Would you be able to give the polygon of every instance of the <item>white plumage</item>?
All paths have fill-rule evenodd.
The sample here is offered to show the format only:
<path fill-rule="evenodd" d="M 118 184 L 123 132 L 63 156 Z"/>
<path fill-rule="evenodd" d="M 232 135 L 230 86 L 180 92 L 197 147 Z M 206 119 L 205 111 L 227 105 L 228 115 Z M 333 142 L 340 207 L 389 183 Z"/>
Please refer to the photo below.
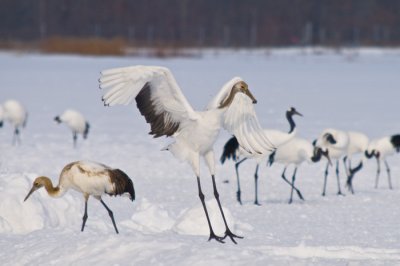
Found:
<path fill-rule="evenodd" d="M 258 174 L 259 164 L 267 158 L 274 150 L 268 150 L 263 153 L 250 153 L 248 152 L 240 146 L 239 146 L 236 138 L 235 136 L 228 140 L 224 147 L 223 153 L 220 158 L 222 165 L 226 159 L 231 159 L 236 162 L 235 165 L 235 169 L 237 181 L 237 190 L 236 194 L 237 200 L 242 205 L 241 197 L 241 193 L 239 171 L 239 167 L 241 163 L 248 159 L 255 159 L 257 163 L 254 175 L 255 183 L 255 197 L 254 204 L 259 205 L 258 196 Z M 293 119 L 293 115 L 298 115 L 302 116 L 295 108 L 291 107 L 286 113 L 286 117 L 289 123 L 289 132 L 284 132 L 279 130 L 271 129 L 264 129 L 263 132 L 267 137 L 274 147 L 278 147 L 286 143 L 292 139 L 296 135 L 297 131 L 296 125 Z"/>
<path fill-rule="evenodd" d="M 55 117 L 55 121 L 59 123 L 63 123 L 71 129 L 73 136 L 73 143 L 74 147 L 76 147 L 77 137 L 78 134 L 81 134 L 85 140 L 87 138 L 90 126 L 86 119 L 84 117 L 80 112 L 71 109 L 67 109 L 60 115 Z"/>
<path fill-rule="evenodd" d="M 7 100 L 7 101 L 3 103 L 0 107 L 0 128 L 2 125 L 4 120 L 8 121 L 14 128 L 14 132 L 13 139 L 12 143 L 15 144 L 20 143 L 20 129 L 26 126 L 27 120 L 28 115 L 26 110 L 23 105 L 19 102 L 15 100 Z"/>
<path fill-rule="evenodd" d="M 307 141 L 306 139 L 295 137 L 286 143 L 278 147 L 275 152 L 270 155 L 269 162 L 271 166 L 275 162 L 282 164 L 285 166 L 281 176 L 287 184 L 288 183 L 291 187 L 291 193 L 289 203 L 292 203 L 293 190 L 297 190 L 296 191 L 300 199 L 304 200 L 304 199 L 299 189 L 296 188 L 295 183 L 296 175 L 299 165 L 305 161 L 309 163 L 315 163 L 320 161 L 322 154 L 326 157 L 329 163 L 331 163 L 328 150 L 324 151 L 318 147 L 314 147 L 311 142 Z M 295 166 L 291 182 L 286 178 L 285 174 L 287 167 L 292 164 Z"/>
<path fill-rule="evenodd" d="M 215 163 L 213 145 L 221 128 L 224 128 L 236 136 L 240 145 L 249 153 L 263 153 L 273 150 L 273 146 L 263 132 L 259 123 L 252 104 L 256 102 L 247 85 L 241 78 L 236 77 L 226 83 L 215 97 L 208 105 L 204 111 L 195 111 L 186 99 L 169 69 L 157 66 L 132 66 L 101 71 L 100 88 L 109 89 L 103 96 L 104 105 L 129 104 L 135 100 L 139 110 L 151 127 L 150 133 L 155 137 L 170 136 L 174 137 L 175 141 L 167 146 L 166 150 L 170 151 L 178 158 L 187 161 L 192 167 L 197 177 L 199 193 L 210 229 L 210 238 L 222 242 L 225 237 L 229 236 L 234 243 L 236 236 L 229 229 L 221 207 L 220 210 L 226 226 L 226 232 L 224 237 L 216 236 L 213 231 L 204 202 L 204 196 L 201 190 L 200 181 L 200 157 L 204 157 L 212 177 L 214 194 L 220 207 L 219 197 L 215 182 Z"/>
<path fill-rule="evenodd" d="M 346 155 L 349 143 L 349 138 L 347 132 L 331 128 L 327 129 L 323 130 L 319 137 L 314 143 L 314 146 L 329 150 L 328 151 L 331 159 L 336 159 L 336 173 L 338 189 L 337 195 L 344 195 L 341 191 L 340 179 L 339 174 L 339 159 Z M 325 196 L 326 192 L 327 177 L 328 175 L 329 163 L 327 163 L 325 173 L 323 189 L 322 196 Z"/>
<path fill-rule="evenodd" d="M 31 189 L 23 201 L 26 201 L 32 193 L 43 186 L 51 197 L 62 197 L 68 189 L 73 189 L 83 194 L 85 201 L 85 209 L 81 231 L 83 232 L 87 218 L 87 203 L 90 195 L 92 196 L 100 201 L 109 214 L 117 234 L 118 230 L 112 212 L 101 198 L 102 195 L 107 194 L 113 196 L 121 195 L 127 192 L 132 202 L 135 198 L 135 193 L 132 180 L 122 171 L 96 162 L 88 161 L 77 161 L 66 165 L 61 172 L 58 185 L 54 187 L 49 177 L 41 176 L 35 179 Z"/>
<path fill-rule="evenodd" d="M 400 152 L 400 134 L 396 134 L 398 135 L 386 136 L 379 139 L 372 140 L 369 144 L 367 149 L 364 154 L 369 158 L 375 157 L 377 161 L 377 170 L 376 175 L 375 188 L 379 187 L 378 186 L 380 171 L 380 165 L 382 160 L 385 163 L 388 179 L 389 188 L 392 189 L 391 177 L 390 172 L 390 168 L 388 163 L 386 157 L 394 155 L 396 152 Z"/>
<path fill-rule="evenodd" d="M 338 195 L 342 195 L 340 183 L 339 170 L 339 159 L 343 158 L 343 162 L 345 171 L 347 178 L 346 184 L 350 191 L 354 193 L 352 182 L 355 173 L 361 169 L 363 165 L 362 160 L 357 167 L 351 168 L 351 157 L 355 154 L 364 152 L 368 144 L 368 137 L 363 134 L 363 133 L 351 131 L 343 131 L 331 128 L 324 130 L 314 144 L 318 147 L 324 148 L 328 149 L 329 155 L 332 159 L 336 159 L 336 172 L 338 188 Z M 328 173 L 329 164 L 327 164 L 325 172 L 324 184 L 323 191 L 322 195 L 325 196 L 326 190 L 326 185 Z"/>

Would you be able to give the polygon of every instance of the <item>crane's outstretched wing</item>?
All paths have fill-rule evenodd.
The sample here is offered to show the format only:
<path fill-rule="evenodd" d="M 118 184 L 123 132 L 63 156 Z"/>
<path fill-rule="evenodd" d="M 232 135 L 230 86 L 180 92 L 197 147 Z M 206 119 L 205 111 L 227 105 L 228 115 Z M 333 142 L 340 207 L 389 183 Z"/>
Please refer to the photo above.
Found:
<path fill-rule="evenodd" d="M 130 67 L 125 67 L 106 70 L 101 72 L 100 83 L 100 88 L 109 90 L 104 94 L 102 99 L 105 105 L 110 106 L 118 104 L 126 105 L 131 103 L 135 100 L 138 108 L 147 121 L 151 126 L 151 130 L 149 133 L 155 137 L 166 136 L 170 136 L 179 130 L 181 124 L 191 120 L 196 120 L 198 116 L 186 99 L 169 69 L 164 67 L 154 66 L 134 66 Z"/>
<path fill-rule="evenodd" d="M 243 93 L 236 93 L 236 94 L 232 102 L 224 113 L 223 127 L 234 135 L 237 139 L 241 147 L 249 153 L 268 154 L 275 150 L 274 146 L 263 131 L 256 115 L 252 100 L 248 96 Z"/>

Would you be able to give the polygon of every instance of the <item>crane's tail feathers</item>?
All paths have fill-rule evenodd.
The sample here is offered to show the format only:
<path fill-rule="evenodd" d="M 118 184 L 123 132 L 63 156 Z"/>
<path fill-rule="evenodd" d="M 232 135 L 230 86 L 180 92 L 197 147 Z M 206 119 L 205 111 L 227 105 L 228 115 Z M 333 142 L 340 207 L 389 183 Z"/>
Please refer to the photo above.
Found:
<path fill-rule="evenodd" d="M 228 140 L 224 146 L 223 152 L 220 158 L 220 162 L 223 164 L 225 161 L 226 160 L 233 159 L 231 160 L 236 161 L 237 159 L 237 153 L 239 149 L 239 144 L 235 136 L 232 137 L 232 138 Z"/>
<path fill-rule="evenodd" d="M 274 163 L 276 151 L 275 149 L 269 156 L 268 162 L 267 165 L 272 166 L 273 162 Z"/>

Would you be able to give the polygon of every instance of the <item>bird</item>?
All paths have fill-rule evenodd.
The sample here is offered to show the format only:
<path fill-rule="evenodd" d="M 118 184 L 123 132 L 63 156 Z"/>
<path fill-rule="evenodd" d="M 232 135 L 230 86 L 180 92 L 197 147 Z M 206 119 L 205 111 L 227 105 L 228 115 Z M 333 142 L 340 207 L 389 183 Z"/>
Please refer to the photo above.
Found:
<path fill-rule="evenodd" d="M 391 177 L 389 164 L 386 159 L 386 157 L 393 155 L 396 153 L 400 152 L 400 134 L 394 134 L 396 135 L 387 136 L 377 139 L 371 141 L 365 153 L 366 157 L 369 158 L 375 157 L 377 162 L 377 168 L 375 184 L 375 188 L 378 188 L 379 177 L 380 173 L 380 165 L 382 160 L 385 164 L 388 178 L 388 184 L 390 189 L 392 189 Z"/>
<path fill-rule="evenodd" d="M 115 169 L 100 163 L 91 161 L 77 161 L 67 164 L 62 170 L 59 179 L 59 183 L 55 188 L 53 185 L 51 179 L 45 176 L 40 176 L 35 179 L 31 188 L 24 200 L 24 202 L 29 198 L 31 194 L 42 187 L 46 189 L 47 193 L 52 197 L 62 197 L 70 188 L 82 193 L 85 201 L 85 205 L 81 231 L 83 232 L 88 217 L 87 212 L 87 208 L 89 196 L 91 196 L 100 201 L 101 203 L 106 209 L 112 221 L 115 230 L 117 234 L 119 233 L 114 218 L 113 213 L 101 198 L 102 195 L 107 194 L 111 196 L 123 195 L 123 194 L 127 193 L 131 201 L 135 200 L 135 192 L 132 180 L 124 172 L 119 169 Z"/>
<path fill-rule="evenodd" d="M 290 205 L 293 200 L 293 190 L 295 190 L 301 200 L 305 200 L 304 199 L 299 189 L 295 187 L 295 182 L 297 170 L 300 165 L 305 161 L 311 163 L 315 163 L 320 161 L 323 156 L 327 158 L 329 165 L 331 162 L 328 149 L 323 150 L 322 148 L 318 147 L 314 147 L 311 142 L 305 139 L 297 137 L 295 137 L 286 143 L 278 147 L 269 157 L 268 163 L 271 167 L 274 162 L 276 162 L 284 165 L 284 169 L 281 176 L 285 182 L 291 186 L 291 192 L 289 202 Z M 285 173 L 287 168 L 290 164 L 294 164 L 295 168 L 293 173 L 291 182 L 286 178 Z"/>
<path fill-rule="evenodd" d="M 317 147 L 324 148 L 328 149 L 329 155 L 331 159 L 336 159 L 336 173 L 338 189 L 337 195 L 344 195 L 341 190 L 340 180 L 339 173 L 339 159 L 343 158 L 343 160 L 346 176 L 347 174 L 347 182 L 350 190 L 352 190 L 352 185 L 351 181 L 355 173 L 360 170 L 362 166 L 362 161 L 357 167 L 351 168 L 347 168 L 346 163 L 346 159 L 348 155 L 352 155 L 355 149 L 350 142 L 351 141 L 350 136 L 358 136 L 351 133 L 349 137 L 349 132 L 331 128 L 329 128 L 322 131 L 322 132 L 317 139 L 313 141 L 313 145 Z M 329 172 L 328 170 L 330 165 L 328 161 L 326 166 L 322 196 L 326 196 L 326 191 L 327 177 Z"/>
<path fill-rule="evenodd" d="M 220 200 L 215 180 L 215 161 L 213 147 L 222 127 L 236 136 L 240 145 L 250 153 L 263 153 L 275 149 L 263 132 L 253 106 L 257 101 L 250 91 L 247 83 L 241 77 L 235 77 L 226 82 L 214 98 L 209 102 L 204 111 L 195 111 L 187 100 L 172 73 L 167 67 L 137 65 L 132 66 L 110 69 L 102 71 L 99 81 L 99 87 L 107 90 L 102 97 L 103 105 L 110 106 L 118 104 L 126 105 L 135 101 L 137 107 L 151 128 L 149 134 L 155 138 L 163 136 L 175 138 L 173 142 L 166 146 L 163 150 L 168 150 L 177 158 L 189 163 L 197 179 L 198 194 L 207 220 L 210 234 L 208 240 L 215 240 L 223 244 L 225 238 L 229 237 L 233 243 L 237 244 L 236 239 L 244 238 L 233 233 L 227 224 Z M 213 193 L 218 205 L 225 227 L 225 236 L 219 236 L 215 234 L 210 221 L 201 186 L 200 177 L 200 157 L 204 159 L 210 173 L 213 187 Z"/>
<path fill-rule="evenodd" d="M 239 173 L 239 165 L 248 159 L 255 159 L 257 163 L 254 175 L 255 183 L 255 196 L 254 205 L 260 205 L 258 199 L 258 174 L 259 164 L 274 151 L 268 151 L 262 154 L 254 153 L 250 154 L 239 145 L 235 135 L 228 140 L 224 146 L 222 154 L 220 158 L 221 165 L 228 159 L 232 159 L 235 163 L 235 169 L 237 181 L 237 188 L 236 197 L 238 202 L 242 205 L 241 197 L 241 193 Z M 296 135 L 297 130 L 296 125 L 292 117 L 295 115 L 303 116 L 293 107 L 286 111 L 286 117 L 289 123 L 290 128 L 288 133 L 281 131 L 273 129 L 263 129 L 264 133 L 275 147 L 278 147 L 289 141 Z"/>
<path fill-rule="evenodd" d="M 7 121 L 14 127 L 14 131 L 12 143 L 14 145 L 19 144 L 21 143 L 20 134 L 20 129 L 25 127 L 27 123 L 28 115 L 27 111 L 24 107 L 20 102 L 16 100 L 11 99 L 6 101 L 5 101 L 0 108 L 0 127 L 4 126 L 3 125 L 3 120 Z"/>
<path fill-rule="evenodd" d="M 71 129 L 73 136 L 73 147 L 76 148 L 77 138 L 77 134 L 82 134 L 83 138 L 86 139 L 88 135 L 89 131 L 90 125 L 88 122 L 81 113 L 75 110 L 70 109 L 66 109 L 61 115 L 57 115 L 54 119 L 56 122 L 65 124 Z"/>
<path fill-rule="evenodd" d="M 352 181 L 356 172 L 360 170 L 363 166 L 364 156 L 366 150 L 367 150 L 369 143 L 369 138 L 364 134 L 360 132 L 352 131 L 347 132 L 349 139 L 349 141 L 346 154 L 343 159 L 347 175 L 348 175 L 346 183 L 346 187 L 349 189 L 352 194 L 354 194 L 354 190 Z M 362 157 L 360 163 L 354 168 L 351 167 L 351 162 L 352 156 L 361 153 Z"/>

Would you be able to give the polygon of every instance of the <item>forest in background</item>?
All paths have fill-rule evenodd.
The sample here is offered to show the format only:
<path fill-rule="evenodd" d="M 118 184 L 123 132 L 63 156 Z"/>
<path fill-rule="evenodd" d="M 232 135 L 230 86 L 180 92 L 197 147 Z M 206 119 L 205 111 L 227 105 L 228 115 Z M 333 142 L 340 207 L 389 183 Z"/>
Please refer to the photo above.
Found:
<path fill-rule="evenodd" d="M 236 0 L 90 0 L 0 0 L 0 42 L 4 45 L 17 43 L 21 45 L 40 44 L 42 48 L 57 46 L 61 44 L 69 49 L 78 46 L 88 50 L 130 46 L 136 47 L 257 47 L 306 46 L 398 46 L 400 42 L 400 1 L 394 0 Z"/>

